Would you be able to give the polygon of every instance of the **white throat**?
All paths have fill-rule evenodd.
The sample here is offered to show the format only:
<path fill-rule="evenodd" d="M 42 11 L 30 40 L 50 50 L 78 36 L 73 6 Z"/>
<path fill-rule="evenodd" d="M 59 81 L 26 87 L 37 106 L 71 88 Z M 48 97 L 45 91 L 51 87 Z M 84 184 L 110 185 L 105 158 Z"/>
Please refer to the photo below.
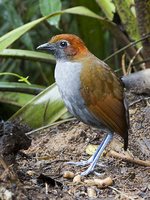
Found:
<path fill-rule="evenodd" d="M 80 77 L 81 67 L 82 69 L 81 63 L 77 62 L 63 61 L 65 62 L 57 61 L 55 71 L 55 79 L 61 93 L 67 93 L 67 95 L 69 95 L 71 91 L 69 90 L 74 90 L 74 92 L 78 92 L 75 90 L 79 90 L 80 86 Z"/>

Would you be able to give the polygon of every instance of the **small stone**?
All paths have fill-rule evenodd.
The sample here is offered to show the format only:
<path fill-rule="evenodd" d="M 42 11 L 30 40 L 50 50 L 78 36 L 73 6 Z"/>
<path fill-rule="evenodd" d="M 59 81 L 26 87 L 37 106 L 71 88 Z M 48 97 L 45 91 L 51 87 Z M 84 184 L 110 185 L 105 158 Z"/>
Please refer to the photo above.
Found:
<path fill-rule="evenodd" d="M 76 183 L 80 183 L 81 181 L 81 175 L 77 175 L 73 178 L 73 182 Z"/>
<path fill-rule="evenodd" d="M 7 190 L 6 188 L 2 186 L 2 188 L 0 185 L 0 199 L 3 200 L 12 200 L 14 195 L 11 191 Z"/>
<path fill-rule="evenodd" d="M 97 186 L 99 188 L 106 188 L 111 185 L 113 184 L 113 182 L 111 178 L 109 177 L 108 177 L 104 179 L 96 179 L 92 180 L 94 179 L 90 179 L 83 181 L 89 186 Z"/>
<path fill-rule="evenodd" d="M 35 174 L 35 172 L 31 170 L 28 170 L 26 173 L 30 176 L 34 176 Z"/>
<path fill-rule="evenodd" d="M 109 177 L 108 177 L 104 179 L 94 179 L 95 184 L 99 187 L 97 188 L 106 188 L 111 185 L 113 184 L 113 182 L 111 178 Z"/>
<path fill-rule="evenodd" d="M 94 188 L 88 187 L 87 190 L 87 194 L 89 198 L 93 199 L 97 197 L 96 194 L 96 192 Z"/>
<path fill-rule="evenodd" d="M 75 177 L 75 174 L 73 172 L 69 171 L 65 171 L 63 175 L 64 178 L 70 179 Z"/>
<path fill-rule="evenodd" d="M 130 115 L 132 115 L 136 113 L 137 111 L 137 109 L 130 109 L 129 111 Z"/>

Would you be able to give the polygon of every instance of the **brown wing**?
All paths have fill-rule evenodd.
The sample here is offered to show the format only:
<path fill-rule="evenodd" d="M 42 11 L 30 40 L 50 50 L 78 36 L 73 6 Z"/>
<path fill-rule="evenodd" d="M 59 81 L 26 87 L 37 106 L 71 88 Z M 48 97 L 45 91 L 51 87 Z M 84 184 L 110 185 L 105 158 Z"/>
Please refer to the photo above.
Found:
<path fill-rule="evenodd" d="M 109 68 L 104 65 L 104 63 L 98 60 L 97 64 L 93 64 L 92 61 L 86 62 L 85 61 L 83 69 L 81 72 L 81 94 L 84 99 L 86 99 L 87 106 L 89 110 L 95 117 L 101 121 L 108 127 L 112 130 L 117 133 L 125 139 L 123 140 L 127 140 L 128 136 L 128 128 L 126 116 L 126 112 L 124 104 L 124 96 L 123 87 L 120 81 L 116 76 Z"/>

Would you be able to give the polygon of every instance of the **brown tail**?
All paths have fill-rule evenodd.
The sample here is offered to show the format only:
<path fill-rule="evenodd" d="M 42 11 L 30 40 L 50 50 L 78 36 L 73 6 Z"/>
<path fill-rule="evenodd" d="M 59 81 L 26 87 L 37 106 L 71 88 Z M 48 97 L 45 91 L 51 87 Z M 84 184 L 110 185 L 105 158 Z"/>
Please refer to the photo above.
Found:
<path fill-rule="evenodd" d="M 126 137 L 124 139 L 124 150 L 126 151 L 128 147 L 128 131 L 127 129 Z"/>

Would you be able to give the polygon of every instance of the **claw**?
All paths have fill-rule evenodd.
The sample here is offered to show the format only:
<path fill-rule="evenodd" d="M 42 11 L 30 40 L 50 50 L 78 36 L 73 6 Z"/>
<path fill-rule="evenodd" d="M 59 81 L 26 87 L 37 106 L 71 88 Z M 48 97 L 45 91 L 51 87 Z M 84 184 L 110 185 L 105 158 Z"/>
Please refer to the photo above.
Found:
<path fill-rule="evenodd" d="M 78 166 L 85 166 L 90 164 L 88 159 L 87 161 L 86 161 L 72 162 L 72 161 L 65 163 L 68 164 Z"/>

